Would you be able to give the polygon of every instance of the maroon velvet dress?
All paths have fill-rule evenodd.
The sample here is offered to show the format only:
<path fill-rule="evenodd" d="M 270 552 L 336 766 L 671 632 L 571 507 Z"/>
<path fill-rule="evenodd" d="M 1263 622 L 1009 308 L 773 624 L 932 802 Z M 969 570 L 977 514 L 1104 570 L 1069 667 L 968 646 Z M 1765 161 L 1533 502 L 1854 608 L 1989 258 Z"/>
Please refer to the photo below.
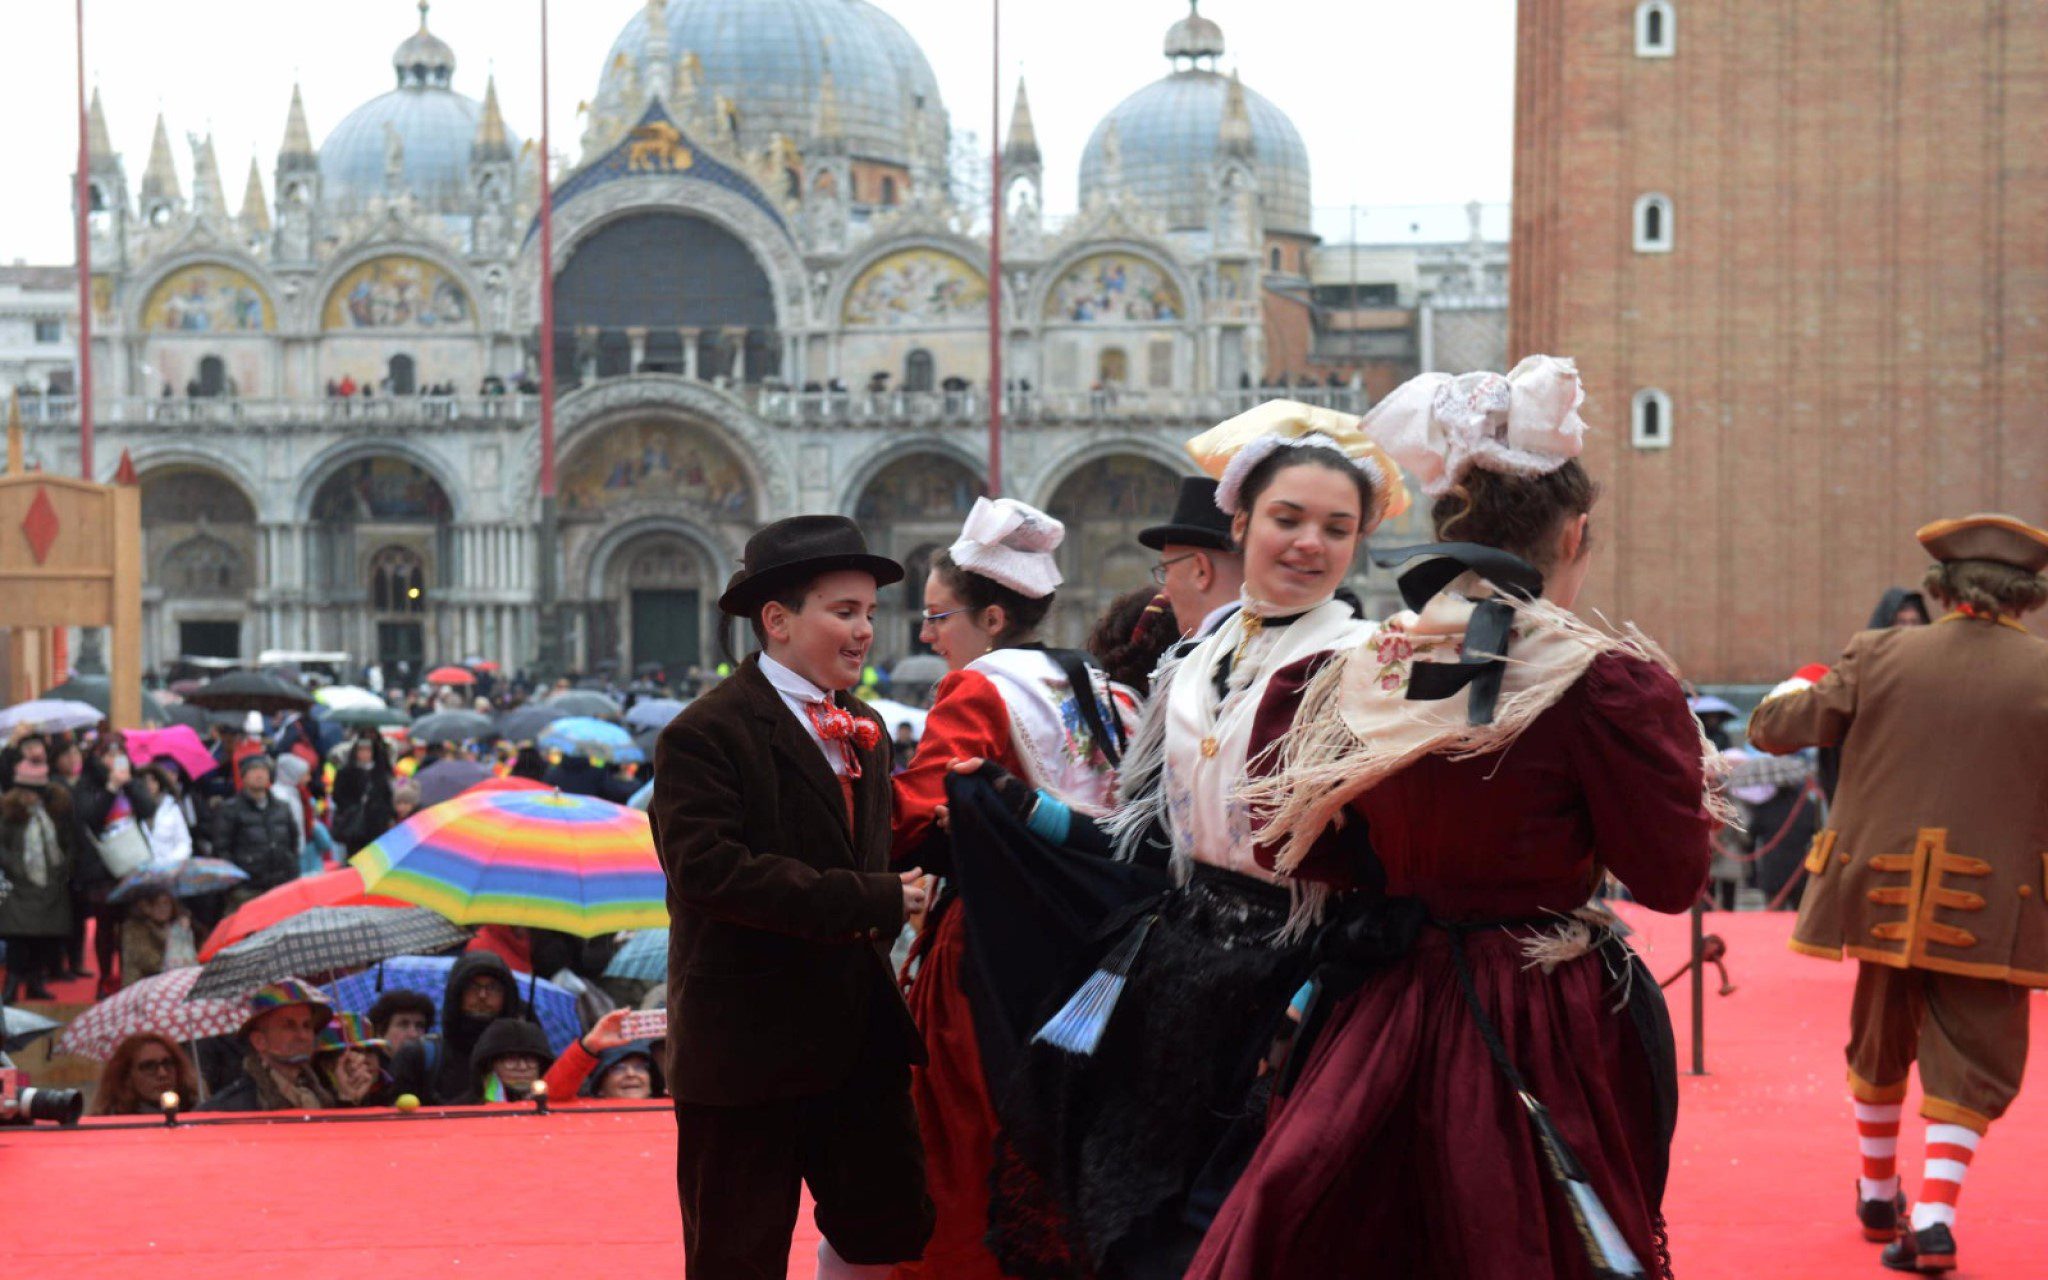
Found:
<path fill-rule="evenodd" d="M 1428 927 L 1411 955 L 1370 975 L 1332 1014 L 1187 1274 L 1191 1280 L 1268 1280 L 1346 1274 L 1459 1278 L 1583 1277 L 1590 1274 L 1564 1199 L 1552 1184 L 1522 1108 L 1489 1054 L 1457 980 L 1449 933 Z M 1353 802 L 1352 821 L 1366 820 L 1389 894 L 1421 898 L 1437 921 L 1476 922 L 1569 912 L 1585 902 L 1602 868 L 1614 872 L 1644 905 L 1673 914 L 1689 907 L 1705 882 L 1713 821 L 1704 808 L 1698 732 L 1676 680 L 1652 664 L 1609 653 L 1502 753 L 1460 762 L 1428 756 Z M 1643 1034 L 1618 1004 L 1612 951 L 1588 953 L 1546 972 L 1527 966 L 1519 945 L 1530 929 L 1474 931 L 1465 941 L 1480 999 L 1534 1093 L 1546 1104 L 1638 1258 L 1655 1273 L 1658 1255 L 1655 1221 L 1668 1157 Z M 1262 712 L 1262 725 L 1285 726 L 1311 668 L 1304 664 L 1277 675 Z M 1325 841 L 1297 874 L 1348 887 L 1366 871 Z M 1661 999 L 1647 973 L 1635 964 L 1636 998 Z"/>

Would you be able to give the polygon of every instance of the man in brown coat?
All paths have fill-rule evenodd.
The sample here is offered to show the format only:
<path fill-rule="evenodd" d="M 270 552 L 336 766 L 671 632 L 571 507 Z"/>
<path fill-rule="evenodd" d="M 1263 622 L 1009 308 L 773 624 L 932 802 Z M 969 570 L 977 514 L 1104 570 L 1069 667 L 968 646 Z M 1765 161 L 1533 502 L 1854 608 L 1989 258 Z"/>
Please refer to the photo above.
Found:
<path fill-rule="evenodd" d="M 1954 1269 L 1954 1204 L 1978 1141 L 2018 1093 L 2028 1045 L 2028 988 L 2048 987 L 2048 667 L 2048 646 L 2017 620 L 2048 601 L 2048 533 L 2005 516 L 1979 515 L 1927 525 L 1917 537 L 1938 562 L 1926 575 L 1926 591 L 1949 611 L 1933 625 L 1860 632 L 1831 671 L 1815 667 L 1772 693 L 1750 720 L 1751 743 L 1776 754 L 1816 745 L 1842 748 L 1841 775 L 1830 826 L 1816 838 L 1805 863 L 1809 878 L 1791 946 L 1805 954 L 1860 961 L 1847 1055 L 1864 1165 L 1856 1207 L 1868 1238 L 1893 1240 L 1882 1261 L 1895 1270 L 1934 1272 Z M 1897 1134 L 1909 1067 L 1918 1062 L 1928 1126 L 1926 1177 L 1908 1222 L 1896 1174 Z"/>
<path fill-rule="evenodd" d="M 671 935 L 667 1072 L 679 1125 L 678 1175 L 687 1269 L 692 1280 L 783 1280 L 803 1183 L 816 1200 L 820 1278 L 886 1275 L 892 1263 L 919 1258 L 934 1223 L 909 1087 L 911 1065 L 923 1061 L 922 1042 L 895 982 L 887 955 L 907 915 L 925 905 L 920 872 L 890 873 L 890 744 L 875 713 L 845 691 L 860 680 L 871 638 L 877 588 L 901 580 L 901 567 L 868 551 L 856 525 L 840 516 L 802 516 L 772 524 L 755 535 L 719 604 L 726 613 L 748 619 L 764 649 L 667 725 L 658 743 L 650 818 L 668 882 Z"/>

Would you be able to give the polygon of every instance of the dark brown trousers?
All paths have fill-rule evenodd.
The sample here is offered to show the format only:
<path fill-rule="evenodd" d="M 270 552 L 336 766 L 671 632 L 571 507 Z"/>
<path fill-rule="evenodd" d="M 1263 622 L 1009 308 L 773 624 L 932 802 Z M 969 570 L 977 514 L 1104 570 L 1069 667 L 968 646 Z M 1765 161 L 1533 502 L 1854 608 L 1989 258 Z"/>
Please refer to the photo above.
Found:
<path fill-rule="evenodd" d="M 802 1185 L 811 1188 L 818 1230 L 847 1263 L 884 1264 L 918 1259 L 931 1233 L 935 1214 L 925 1184 L 923 1150 L 910 1097 L 908 1064 L 864 1061 L 847 1083 L 829 1094 L 748 1106 L 720 1107 L 677 1101 L 678 1141 L 677 1178 L 684 1228 L 686 1274 L 689 1280 L 785 1280 Z"/>
<path fill-rule="evenodd" d="M 1924 1098 L 1922 1114 L 1934 1122 L 1959 1124 L 1981 1133 L 2006 1110 L 2019 1091 L 2029 1045 L 2029 990 L 2006 982 L 1859 962 L 1847 1051 L 1852 1093 L 1867 1103 L 1895 1102 L 1904 1097 L 1908 1072 L 1917 1061 Z"/>

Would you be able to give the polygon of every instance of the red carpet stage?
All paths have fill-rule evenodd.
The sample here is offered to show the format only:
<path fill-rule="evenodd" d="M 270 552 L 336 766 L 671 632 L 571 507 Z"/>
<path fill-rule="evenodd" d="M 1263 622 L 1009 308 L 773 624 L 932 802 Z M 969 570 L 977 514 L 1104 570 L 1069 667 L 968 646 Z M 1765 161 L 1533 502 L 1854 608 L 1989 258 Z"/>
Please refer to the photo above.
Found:
<path fill-rule="evenodd" d="M 674 1126 L 665 1107 L 638 1111 L 361 1119 L 106 1129 L 0 1128 L 0 1201 L 9 1274 L 72 1277 L 362 1276 L 679 1275 L 679 1225 L 672 1193 Z M 1736 995 L 1709 999 L 1708 1077 L 1686 1078 L 1669 1208 L 1678 1273 L 1689 1280 L 1786 1280 L 1885 1275 L 1849 1217 L 1855 1151 L 1840 1058 L 1852 971 L 1787 953 L 1790 916 L 1714 915 L 1707 927 L 1727 940 Z M 2048 1083 L 2041 1083 L 1985 1141 L 1961 1200 L 1962 1277 L 2021 1279 L 2048 1274 L 2048 1203 L 2031 1173 L 2048 1142 Z M 1639 941 L 1655 974 L 1668 975 L 1686 956 L 1684 919 L 1647 918 Z M 815 1242 L 805 1208 L 790 1274 L 809 1277 Z M 1683 982 L 1671 989 L 1682 1063 L 1689 1061 L 1689 1011 Z M 1910 1189 L 1918 1184 L 1920 1128 L 1909 1122 L 1900 1153 Z M 1369 1274 L 1332 1259 L 1331 1278 Z"/>

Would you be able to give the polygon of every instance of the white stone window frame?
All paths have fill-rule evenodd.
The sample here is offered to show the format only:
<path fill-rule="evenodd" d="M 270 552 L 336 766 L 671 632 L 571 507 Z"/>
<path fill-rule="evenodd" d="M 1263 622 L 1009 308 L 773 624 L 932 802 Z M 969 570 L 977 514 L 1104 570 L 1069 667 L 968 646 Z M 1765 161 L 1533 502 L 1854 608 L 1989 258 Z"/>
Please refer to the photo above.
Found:
<path fill-rule="evenodd" d="M 1670 448 L 1673 440 L 1673 418 L 1672 403 L 1669 395 L 1657 388 L 1643 388 L 1635 392 L 1631 401 L 1631 445 L 1638 450 L 1657 450 Z M 1649 431 L 1653 408 L 1656 431 Z"/>
<path fill-rule="evenodd" d="M 1643 0 L 1636 8 L 1634 18 L 1635 52 L 1639 58 L 1669 58 L 1675 56 L 1676 14 L 1674 6 L 1667 0 Z M 1652 40 L 1652 15 L 1656 15 L 1661 29 L 1656 33 L 1660 38 Z"/>
<path fill-rule="evenodd" d="M 1651 192 L 1639 196 L 1635 202 L 1632 215 L 1632 237 L 1634 250 L 1639 253 L 1668 253 L 1672 251 L 1675 238 L 1674 230 L 1675 210 L 1669 197 L 1661 193 Z M 1653 237 L 1646 230 L 1647 216 L 1652 207 L 1658 211 L 1658 234 Z"/>

